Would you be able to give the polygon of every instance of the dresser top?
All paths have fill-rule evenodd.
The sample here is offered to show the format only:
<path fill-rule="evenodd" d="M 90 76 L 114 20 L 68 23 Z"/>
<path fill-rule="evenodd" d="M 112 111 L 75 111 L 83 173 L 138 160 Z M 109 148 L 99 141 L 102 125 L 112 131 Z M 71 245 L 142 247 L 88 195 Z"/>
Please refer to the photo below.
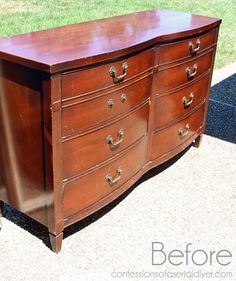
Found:
<path fill-rule="evenodd" d="M 55 73 L 107 60 L 116 58 L 161 42 L 174 40 L 200 33 L 217 26 L 221 23 L 220 19 L 179 12 L 168 10 L 150 10 L 142 12 L 119 16 L 93 21 L 64 26 L 0 39 L 0 58 L 21 64 L 44 72 Z"/>

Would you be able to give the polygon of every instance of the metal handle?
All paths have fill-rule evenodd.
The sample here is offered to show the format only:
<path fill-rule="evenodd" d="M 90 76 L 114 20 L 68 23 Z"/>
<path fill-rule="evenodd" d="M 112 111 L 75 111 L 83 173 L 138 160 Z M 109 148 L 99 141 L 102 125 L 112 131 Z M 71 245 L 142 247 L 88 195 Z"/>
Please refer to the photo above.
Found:
<path fill-rule="evenodd" d="M 122 75 L 118 76 L 117 75 L 117 71 L 115 67 L 113 66 L 110 68 L 109 73 L 112 78 L 113 78 L 113 82 L 115 83 L 119 83 L 123 81 L 127 73 L 128 65 L 127 61 L 126 63 L 125 61 L 122 65 Z"/>
<path fill-rule="evenodd" d="M 118 176 L 114 179 L 113 180 L 113 176 L 109 175 L 105 175 L 107 176 L 105 178 L 107 182 L 111 185 L 115 184 L 116 183 L 120 180 L 122 172 L 122 168 L 120 166 L 119 168 L 118 166 L 117 171 Z"/>
<path fill-rule="evenodd" d="M 126 95 L 124 94 L 123 93 L 120 97 L 121 102 L 124 103 L 126 100 Z"/>
<path fill-rule="evenodd" d="M 196 48 L 194 48 L 194 46 L 193 42 L 191 42 L 189 43 L 189 47 L 191 55 L 193 55 L 197 53 L 199 51 L 200 47 L 200 42 L 201 44 L 200 39 L 197 39 L 196 44 Z"/>
<path fill-rule="evenodd" d="M 187 125 L 186 123 L 185 128 L 186 129 L 184 133 L 183 129 L 179 129 L 178 134 L 179 132 L 180 137 L 182 138 L 186 136 L 188 136 L 186 135 L 190 132 L 190 128 L 188 123 Z"/>
<path fill-rule="evenodd" d="M 182 103 L 184 104 L 184 108 L 187 108 L 189 105 L 190 107 L 190 105 L 193 101 L 194 95 L 192 91 L 189 95 L 189 102 L 185 96 L 182 98 Z"/>
<path fill-rule="evenodd" d="M 188 135 L 189 131 L 190 133 L 190 128 L 189 124 L 186 124 L 185 129 L 186 129 L 184 133 L 183 129 L 180 128 L 178 131 L 178 133 L 180 136 L 181 137 L 186 137 L 184 136 Z"/>
<path fill-rule="evenodd" d="M 114 100 L 113 99 L 109 99 L 108 102 L 108 107 L 111 108 L 112 108 L 114 104 Z"/>
<path fill-rule="evenodd" d="M 119 140 L 115 142 L 113 142 L 113 137 L 111 135 L 107 136 L 106 140 L 107 144 L 110 144 L 111 149 L 117 148 L 121 143 L 123 141 L 124 131 L 125 130 L 121 129 L 118 132 L 118 134 Z"/>
<path fill-rule="evenodd" d="M 187 67 L 185 70 L 186 73 L 188 78 L 189 79 L 193 78 L 197 73 L 197 64 L 194 64 L 193 68 L 193 72 L 191 74 L 191 70 L 190 67 Z"/>

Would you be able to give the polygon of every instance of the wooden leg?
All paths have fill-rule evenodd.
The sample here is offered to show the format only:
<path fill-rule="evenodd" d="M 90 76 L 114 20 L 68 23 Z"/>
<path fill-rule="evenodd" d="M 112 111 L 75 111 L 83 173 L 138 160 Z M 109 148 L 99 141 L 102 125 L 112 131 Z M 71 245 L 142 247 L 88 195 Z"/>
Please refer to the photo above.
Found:
<path fill-rule="evenodd" d="M 1 217 L 3 217 L 4 213 L 4 202 L 2 201 L 0 201 L 0 231 L 2 228 L 2 222 Z"/>
<path fill-rule="evenodd" d="M 57 235 L 56 236 L 50 233 L 49 234 L 51 245 L 52 250 L 56 253 L 59 253 L 61 251 L 63 236 L 63 232 Z"/>
<path fill-rule="evenodd" d="M 201 144 L 203 136 L 203 134 L 201 134 L 195 139 L 194 146 L 194 147 L 199 148 Z"/>
<path fill-rule="evenodd" d="M 2 201 L 0 201 L 0 217 L 3 217 L 4 215 L 4 202 Z"/>

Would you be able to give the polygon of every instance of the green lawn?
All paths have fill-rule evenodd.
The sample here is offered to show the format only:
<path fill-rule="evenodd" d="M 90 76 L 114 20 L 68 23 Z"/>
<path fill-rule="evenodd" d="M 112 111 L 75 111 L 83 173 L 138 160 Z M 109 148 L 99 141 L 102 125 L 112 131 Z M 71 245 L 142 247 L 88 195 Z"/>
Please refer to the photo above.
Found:
<path fill-rule="evenodd" d="M 220 68 L 236 60 L 236 0 L 171 0 L 173 1 L 162 0 L 74 0 L 0 0 L 0 36 L 5 36 L 43 29 L 56 26 L 106 17 L 154 8 L 166 8 L 222 18 L 223 22 L 220 32 L 218 49 L 215 68 Z"/>

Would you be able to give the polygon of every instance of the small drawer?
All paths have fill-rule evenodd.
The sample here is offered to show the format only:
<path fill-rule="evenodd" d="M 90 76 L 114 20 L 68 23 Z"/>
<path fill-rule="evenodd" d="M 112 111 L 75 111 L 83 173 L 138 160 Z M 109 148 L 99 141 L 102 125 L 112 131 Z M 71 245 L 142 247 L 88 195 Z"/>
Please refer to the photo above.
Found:
<path fill-rule="evenodd" d="M 146 138 L 137 143 L 134 147 L 127 152 L 126 155 L 122 155 L 117 159 L 101 167 L 97 168 L 93 171 L 86 175 L 80 177 L 69 182 L 64 184 L 64 194 L 63 207 L 64 219 L 98 202 L 105 197 L 113 192 L 120 187 L 139 171 L 141 170 L 145 163 L 146 151 Z"/>
<path fill-rule="evenodd" d="M 166 128 L 153 133 L 153 138 L 151 152 L 151 158 L 154 159 L 159 157 L 169 152 L 193 136 L 198 130 L 202 126 L 204 110 L 204 105 L 197 110 L 193 113 L 177 123 Z"/>
<path fill-rule="evenodd" d="M 62 106 L 62 136 L 68 136 L 77 133 L 106 121 L 126 112 L 137 106 L 149 98 L 150 93 L 151 89 L 152 79 L 152 75 L 150 74 L 136 82 L 131 84 L 126 87 L 123 87 L 116 91 L 100 96 L 96 98 L 88 99 L 83 98 L 82 100 L 72 105 Z"/>
<path fill-rule="evenodd" d="M 67 100 L 87 93 L 96 92 L 103 90 L 112 86 L 116 86 L 127 81 L 131 78 L 144 72 L 153 67 L 154 53 L 154 49 L 149 50 L 141 53 L 130 57 L 107 64 L 82 70 L 77 71 L 72 73 L 64 74 L 62 77 L 62 99 Z"/>
<path fill-rule="evenodd" d="M 213 30 L 202 35 L 185 40 L 163 45 L 160 46 L 159 51 L 159 65 L 161 65 L 172 62 L 193 57 L 200 53 L 215 43 L 216 33 L 216 29 Z"/>
<path fill-rule="evenodd" d="M 147 131 L 147 122 L 149 111 L 149 105 L 146 103 L 145 105 L 119 120 L 112 124 L 82 136 L 65 141 L 62 145 L 63 178 L 67 179 L 80 173 L 108 159 L 134 143 L 145 135 Z"/>
<path fill-rule="evenodd" d="M 209 90 L 209 73 L 202 78 L 198 81 L 192 84 L 185 88 L 172 93 L 167 95 L 157 96 L 155 106 L 155 114 L 154 127 L 155 129 L 160 128 L 173 121 L 190 112 L 191 111 L 202 102 L 203 102 L 206 97 Z"/>
<path fill-rule="evenodd" d="M 171 90 L 177 89 L 179 87 L 187 84 L 194 81 L 195 80 L 204 73 L 210 70 L 212 62 L 213 50 L 211 50 L 205 54 L 195 59 L 189 61 L 185 63 L 179 64 L 172 67 L 159 70 L 158 74 L 158 94 L 162 94 Z"/>

